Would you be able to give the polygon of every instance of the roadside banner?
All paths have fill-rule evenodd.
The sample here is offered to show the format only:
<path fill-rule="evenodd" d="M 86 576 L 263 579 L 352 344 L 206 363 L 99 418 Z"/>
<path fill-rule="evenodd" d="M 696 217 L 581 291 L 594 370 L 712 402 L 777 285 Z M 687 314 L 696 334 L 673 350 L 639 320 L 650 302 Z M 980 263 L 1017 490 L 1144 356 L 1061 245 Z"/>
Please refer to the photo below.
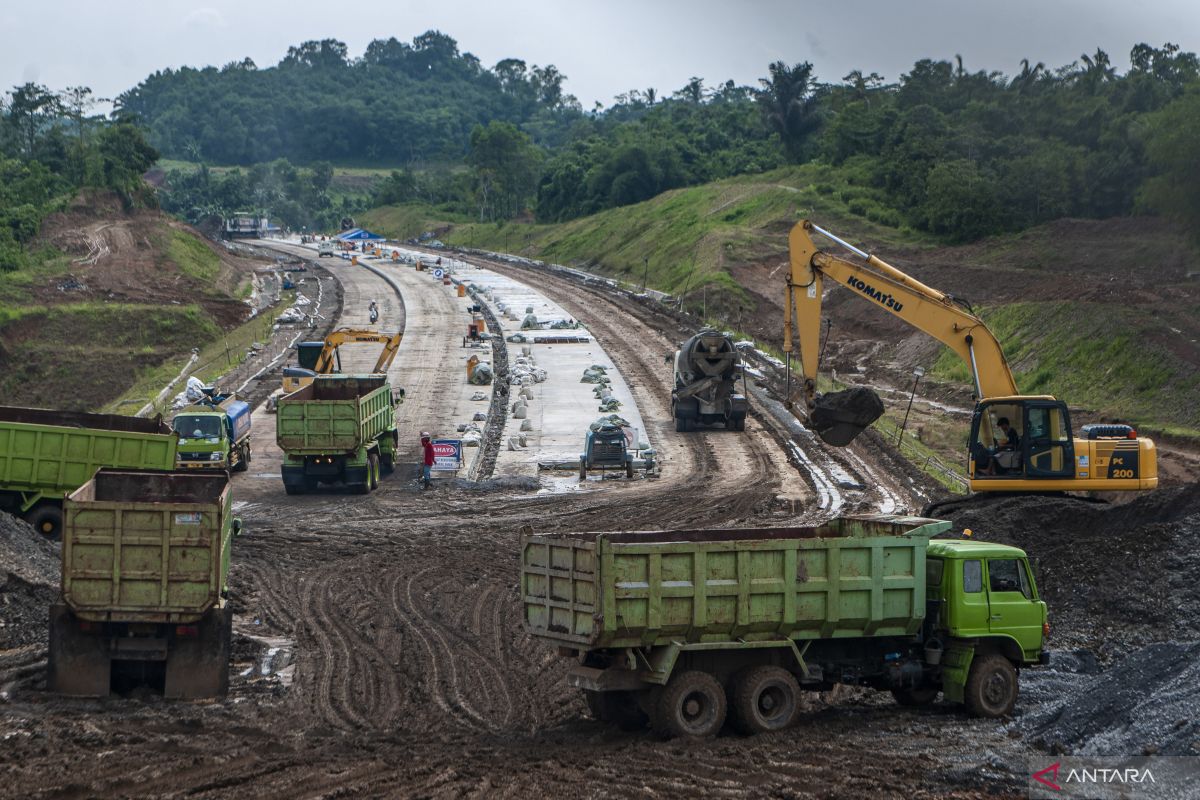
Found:
<path fill-rule="evenodd" d="M 431 442 L 434 452 L 434 463 L 431 469 L 435 471 L 458 471 L 462 466 L 462 441 L 454 439 L 438 439 Z"/>

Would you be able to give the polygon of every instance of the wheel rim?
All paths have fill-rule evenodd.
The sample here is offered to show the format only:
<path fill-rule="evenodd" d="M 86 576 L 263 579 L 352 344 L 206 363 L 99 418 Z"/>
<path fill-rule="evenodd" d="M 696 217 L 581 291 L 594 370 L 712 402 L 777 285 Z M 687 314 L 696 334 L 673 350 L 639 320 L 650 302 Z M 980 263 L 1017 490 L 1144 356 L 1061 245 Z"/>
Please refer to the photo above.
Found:
<path fill-rule="evenodd" d="M 685 696 L 681 705 L 681 714 L 684 724 L 689 728 L 700 728 L 705 726 L 712 709 L 712 704 L 706 694 L 698 692 L 692 692 Z"/>
<path fill-rule="evenodd" d="M 42 533 L 46 535 L 53 533 L 54 529 L 54 524 L 51 520 L 46 520 L 41 523 L 40 528 Z"/>
<path fill-rule="evenodd" d="M 760 715 L 767 721 L 773 721 L 786 713 L 787 705 L 787 694 L 781 686 L 771 685 L 763 688 L 758 697 L 756 705 Z"/>
<path fill-rule="evenodd" d="M 990 707 L 999 708 L 1005 706 L 1010 695 L 1010 683 L 1007 675 L 1003 671 L 995 670 L 986 680 L 983 687 L 983 698 Z"/>

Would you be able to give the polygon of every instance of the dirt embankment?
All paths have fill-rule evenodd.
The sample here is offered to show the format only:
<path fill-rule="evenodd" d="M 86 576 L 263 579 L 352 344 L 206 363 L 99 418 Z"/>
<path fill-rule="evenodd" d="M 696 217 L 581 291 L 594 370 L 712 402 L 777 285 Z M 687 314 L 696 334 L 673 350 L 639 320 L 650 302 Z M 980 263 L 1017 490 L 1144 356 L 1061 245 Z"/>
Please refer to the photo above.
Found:
<path fill-rule="evenodd" d="M 38 243 L 61 253 L 32 270 L 27 279 L 4 286 L 0 304 L 8 319 L 0 328 L 0 403 L 79 409 L 99 408 L 135 383 L 138 371 L 187 354 L 248 319 L 251 309 L 244 300 L 253 271 L 265 263 L 238 256 L 200 236 L 195 230 L 155 210 L 125 209 L 113 194 L 83 191 L 67 209 L 44 219 Z"/>

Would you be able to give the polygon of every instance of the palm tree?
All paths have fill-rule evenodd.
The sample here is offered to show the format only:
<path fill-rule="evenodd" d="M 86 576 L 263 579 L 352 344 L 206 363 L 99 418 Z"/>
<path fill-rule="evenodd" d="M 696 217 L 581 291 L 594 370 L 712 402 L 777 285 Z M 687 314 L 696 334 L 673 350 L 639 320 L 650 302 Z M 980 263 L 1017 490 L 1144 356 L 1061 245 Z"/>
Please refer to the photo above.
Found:
<path fill-rule="evenodd" d="M 768 125 L 779 134 L 788 157 L 794 163 L 802 162 L 805 142 L 819 125 L 816 98 L 812 91 L 814 80 L 811 63 L 803 62 L 791 67 L 781 61 L 769 65 L 770 79 L 760 79 L 763 88 L 755 94 Z"/>

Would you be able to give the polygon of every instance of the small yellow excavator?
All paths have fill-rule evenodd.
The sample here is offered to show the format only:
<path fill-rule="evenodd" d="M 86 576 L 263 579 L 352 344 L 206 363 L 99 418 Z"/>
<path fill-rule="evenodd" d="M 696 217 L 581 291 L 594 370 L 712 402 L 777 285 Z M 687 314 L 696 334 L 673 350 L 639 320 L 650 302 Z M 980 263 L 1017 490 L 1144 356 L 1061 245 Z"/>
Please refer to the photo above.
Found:
<path fill-rule="evenodd" d="M 396 354 L 403 337 L 402 333 L 389 334 L 370 330 L 343 328 L 332 331 L 323 341 L 297 342 L 298 366 L 285 367 L 283 371 L 283 393 L 288 394 L 308 385 L 318 375 L 338 373 L 342 372 L 339 351 L 340 346 L 347 343 L 382 343 L 384 346 L 370 374 L 386 374 Z"/>
<path fill-rule="evenodd" d="M 804 219 L 793 227 L 789 237 L 790 258 L 783 349 L 788 356 L 789 380 L 793 335 L 798 340 L 803 374 L 802 395 L 810 421 L 818 411 L 829 413 L 816 393 L 823 285 L 827 278 L 850 289 L 856 295 L 944 343 L 966 362 L 974 382 L 975 405 L 969 439 L 968 479 L 973 492 L 1137 491 L 1157 488 L 1156 445 L 1127 425 L 1083 425 L 1074 436 L 1067 404 L 1048 395 L 1021 395 L 996 337 L 966 303 L 925 284 Z M 833 408 L 839 434 L 822 439 L 843 446 L 882 413 L 882 408 L 868 419 L 854 417 L 861 407 L 839 417 Z M 863 260 L 855 262 L 818 250 L 810 234 L 821 233 Z"/>

